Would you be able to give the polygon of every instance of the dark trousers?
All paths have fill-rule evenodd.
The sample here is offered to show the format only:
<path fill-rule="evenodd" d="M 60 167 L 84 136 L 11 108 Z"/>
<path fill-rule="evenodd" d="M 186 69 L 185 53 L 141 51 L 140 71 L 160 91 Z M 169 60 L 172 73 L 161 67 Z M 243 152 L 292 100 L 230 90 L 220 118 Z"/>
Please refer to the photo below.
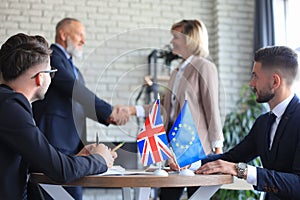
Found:
<path fill-rule="evenodd" d="M 182 195 L 184 188 L 182 187 L 170 187 L 165 188 L 160 188 L 160 196 L 159 194 L 160 200 L 179 200 Z M 199 187 L 187 187 L 187 193 L 189 199 Z"/>

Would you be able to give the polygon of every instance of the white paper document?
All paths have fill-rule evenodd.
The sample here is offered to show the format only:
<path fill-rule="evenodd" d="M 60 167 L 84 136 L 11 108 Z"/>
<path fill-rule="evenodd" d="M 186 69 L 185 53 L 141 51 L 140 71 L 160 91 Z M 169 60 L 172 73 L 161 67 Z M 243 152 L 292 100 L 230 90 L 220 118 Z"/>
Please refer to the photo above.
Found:
<path fill-rule="evenodd" d="M 116 175 L 153 175 L 153 172 L 148 172 L 144 170 L 132 169 L 127 170 L 121 166 L 117 165 L 118 166 L 114 166 L 108 169 L 105 173 L 99 174 L 99 176 L 103 176 Z"/>

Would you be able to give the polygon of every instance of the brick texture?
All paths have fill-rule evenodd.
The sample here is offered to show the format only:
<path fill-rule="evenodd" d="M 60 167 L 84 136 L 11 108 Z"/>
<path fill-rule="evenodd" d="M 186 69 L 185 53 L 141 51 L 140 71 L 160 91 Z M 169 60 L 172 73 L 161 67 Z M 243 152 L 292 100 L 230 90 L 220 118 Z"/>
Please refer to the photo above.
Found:
<path fill-rule="evenodd" d="M 112 104 L 134 104 L 143 83 L 143 78 L 147 73 L 147 57 L 152 50 L 162 48 L 169 43 L 171 37 L 169 29 L 173 23 L 182 19 L 198 18 L 203 20 L 207 26 L 210 38 L 210 49 L 211 57 L 218 67 L 221 91 L 220 99 L 222 106 L 222 115 L 225 116 L 234 106 L 233 102 L 238 99 L 241 86 L 249 81 L 250 76 L 253 36 L 254 0 L 175 0 L 170 1 L 156 0 L 75 0 L 71 1 L 59 0 L 2 0 L 0 6 L 0 45 L 12 34 L 20 32 L 43 35 L 50 43 L 54 42 L 54 31 L 56 23 L 64 17 L 75 17 L 82 21 L 86 28 L 87 38 L 83 60 L 76 60 L 76 64 L 84 73 L 88 87 L 98 95 Z M 139 127 L 134 117 L 127 125 L 120 127 L 111 126 L 107 127 L 88 120 L 88 141 L 94 141 L 96 131 L 100 133 L 102 141 L 134 141 Z M 168 68 L 160 61 L 158 72 L 162 74 L 168 74 Z M 144 94 L 137 104 L 144 104 Z"/>

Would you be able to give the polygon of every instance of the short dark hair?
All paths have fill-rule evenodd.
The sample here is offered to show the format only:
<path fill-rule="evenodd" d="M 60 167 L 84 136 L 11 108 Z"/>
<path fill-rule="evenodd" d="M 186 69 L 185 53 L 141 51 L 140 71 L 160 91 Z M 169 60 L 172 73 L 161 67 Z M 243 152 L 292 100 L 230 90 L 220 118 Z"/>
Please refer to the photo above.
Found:
<path fill-rule="evenodd" d="M 268 47 L 262 48 L 256 51 L 254 57 L 254 61 L 256 62 L 260 62 L 262 65 L 262 69 L 268 69 L 279 70 L 284 78 L 286 79 L 287 83 L 287 84 L 291 85 L 295 78 L 296 78 L 298 70 L 298 56 L 296 52 L 290 48 L 285 46 L 270 46 Z"/>
<path fill-rule="evenodd" d="M 49 57 L 52 52 L 47 42 L 43 37 L 38 35 L 34 36 L 31 36 L 21 33 L 15 35 L 10 37 L 2 46 L 0 50 L 0 70 L 3 80 L 8 81 L 16 79 L 18 77 L 29 68 L 35 66 L 39 64 L 46 63 L 49 61 Z"/>

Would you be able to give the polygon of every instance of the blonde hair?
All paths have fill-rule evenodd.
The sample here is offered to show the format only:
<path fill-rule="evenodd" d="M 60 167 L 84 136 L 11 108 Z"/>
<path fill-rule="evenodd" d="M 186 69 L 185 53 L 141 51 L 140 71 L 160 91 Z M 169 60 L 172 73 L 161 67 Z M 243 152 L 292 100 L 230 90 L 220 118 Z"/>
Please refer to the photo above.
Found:
<path fill-rule="evenodd" d="M 181 21 L 176 23 L 172 25 L 171 30 L 173 31 L 178 28 L 182 28 L 182 34 L 186 35 L 186 42 L 187 46 L 191 52 L 195 55 L 199 55 L 203 57 L 207 57 L 209 55 L 208 40 L 208 35 L 207 30 L 205 25 L 202 21 L 198 20 L 183 20 Z"/>

